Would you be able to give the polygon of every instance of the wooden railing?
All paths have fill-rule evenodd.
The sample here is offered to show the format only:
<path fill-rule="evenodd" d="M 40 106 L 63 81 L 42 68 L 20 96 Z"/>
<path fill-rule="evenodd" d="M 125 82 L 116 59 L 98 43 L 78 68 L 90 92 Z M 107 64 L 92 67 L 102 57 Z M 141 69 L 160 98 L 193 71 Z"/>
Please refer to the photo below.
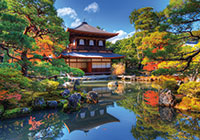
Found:
<path fill-rule="evenodd" d="M 72 51 L 79 51 L 77 52 L 81 51 L 94 52 L 106 51 L 104 52 L 106 53 L 112 53 L 112 51 L 105 48 L 105 46 L 100 46 L 102 47 L 98 46 L 79 46 L 71 45 L 70 43 L 69 48 L 69 50 Z"/>

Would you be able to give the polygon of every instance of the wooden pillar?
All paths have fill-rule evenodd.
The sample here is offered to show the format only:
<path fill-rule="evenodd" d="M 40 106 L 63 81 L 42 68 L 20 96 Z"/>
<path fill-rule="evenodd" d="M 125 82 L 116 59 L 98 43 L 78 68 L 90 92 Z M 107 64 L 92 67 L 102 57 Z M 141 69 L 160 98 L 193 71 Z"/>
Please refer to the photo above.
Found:
<path fill-rule="evenodd" d="M 92 62 L 87 62 L 87 72 L 90 73 L 92 72 Z"/>

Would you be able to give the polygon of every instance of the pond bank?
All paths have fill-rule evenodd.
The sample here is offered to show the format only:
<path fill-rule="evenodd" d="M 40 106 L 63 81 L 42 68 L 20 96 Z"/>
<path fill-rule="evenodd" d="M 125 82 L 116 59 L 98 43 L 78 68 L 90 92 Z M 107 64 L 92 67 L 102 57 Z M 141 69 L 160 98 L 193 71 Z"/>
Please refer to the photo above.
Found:
<path fill-rule="evenodd" d="M 118 140 L 127 139 L 157 139 L 161 140 L 168 139 L 182 139 L 180 138 L 198 140 L 200 137 L 199 133 L 200 129 L 200 113 L 182 112 L 170 107 L 153 106 L 155 100 L 148 99 L 147 92 L 151 95 L 158 93 L 156 89 L 151 87 L 151 83 L 137 83 L 127 84 L 122 88 L 123 83 L 117 88 L 123 89 L 123 95 L 116 93 L 120 89 L 111 90 L 107 87 L 107 83 L 101 84 L 86 85 L 82 88 L 87 92 L 92 90 L 94 91 L 98 91 L 99 95 L 99 103 L 95 104 L 86 104 L 77 111 L 69 113 L 64 113 L 61 108 L 52 109 L 37 111 L 33 111 L 28 115 L 24 117 L 20 117 L 13 119 L 4 120 L 0 121 L 0 140 L 6 140 L 37 139 L 58 139 L 63 140 L 70 139 L 74 140 L 78 139 L 85 140 L 91 140 L 95 138 L 96 140 L 109 139 L 114 139 Z M 118 99 L 114 98 L 118 97 Z"/>

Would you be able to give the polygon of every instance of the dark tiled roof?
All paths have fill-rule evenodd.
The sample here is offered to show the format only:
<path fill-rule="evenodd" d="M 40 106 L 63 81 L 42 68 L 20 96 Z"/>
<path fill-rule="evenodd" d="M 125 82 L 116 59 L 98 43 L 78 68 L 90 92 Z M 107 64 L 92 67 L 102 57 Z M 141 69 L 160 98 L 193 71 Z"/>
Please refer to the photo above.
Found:
<path fill-rule="evenodd" d="M 96 33 L 105 34 L 109 34 L 118 35 L 118 33 L 110 33 L 105 31 L 92 26 L 88 24 L 86 23 L 88 22 L 83 22 L 82 24 L 75 28 L 69 28 L 69 30 L 72 30 L 86 32 Z"/>
<path fill-rule="evenodd" d="M 77 57 L 88 58 L 122 58 L 125 56 L 123 55 L 112 53 L 103 53 L 89 52 L 74 52 L 66 53 L 68 52 L 63 52 L 62 55 L 65 56 Z"/>

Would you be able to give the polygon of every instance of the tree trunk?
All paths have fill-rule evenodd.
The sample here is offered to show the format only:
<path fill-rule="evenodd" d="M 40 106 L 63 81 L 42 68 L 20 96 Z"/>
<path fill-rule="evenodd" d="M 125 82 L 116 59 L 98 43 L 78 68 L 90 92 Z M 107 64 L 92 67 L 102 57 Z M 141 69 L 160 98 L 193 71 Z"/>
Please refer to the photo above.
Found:
<path fill-rule="evenodd" d="M 28 60 L 27 55 L 27 51 L 23 51 L 25 52 L 22 52 L 21 57 L 22 63 L 21 67 L 22 65 L 21 71 L 23 74 L 23 75 L 27 77 L 28 75 L 28 62 L 27 64 Z"/>

